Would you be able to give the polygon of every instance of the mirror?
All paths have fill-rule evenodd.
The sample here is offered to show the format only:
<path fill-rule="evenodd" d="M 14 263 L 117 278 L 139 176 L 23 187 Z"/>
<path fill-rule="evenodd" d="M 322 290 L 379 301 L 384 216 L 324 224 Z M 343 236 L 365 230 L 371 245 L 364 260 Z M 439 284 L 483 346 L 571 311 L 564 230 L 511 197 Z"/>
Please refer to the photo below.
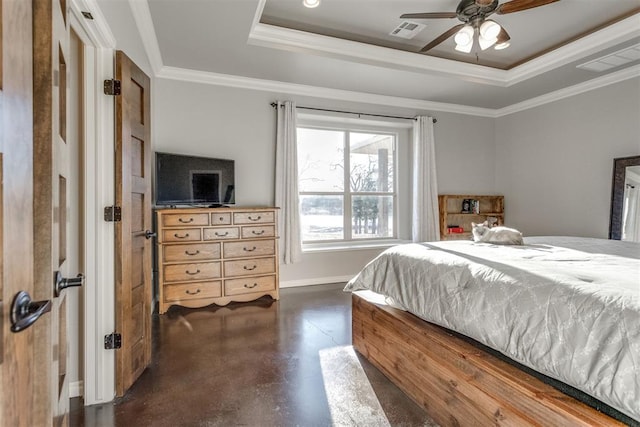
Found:
<path fill-rule="evenodd" d="M 627 157 L 614 159 L 610 222 L 609 239 L 621 240 L 640 241 L 640 156 Z"/>

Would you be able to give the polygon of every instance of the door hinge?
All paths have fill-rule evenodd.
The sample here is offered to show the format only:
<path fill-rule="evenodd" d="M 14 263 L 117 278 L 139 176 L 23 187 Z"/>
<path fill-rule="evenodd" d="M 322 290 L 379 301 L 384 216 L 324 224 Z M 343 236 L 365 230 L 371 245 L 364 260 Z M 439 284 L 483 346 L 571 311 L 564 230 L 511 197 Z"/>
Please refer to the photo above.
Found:
<path fill-rule="evenodd" d="M 121 220 L 121 207 L 119 206 L 108 206 L 104 208 L 104 220 L 108 222 L 120 222 Z"/>
<path fill-rule="evenodd" d="M 120 349 L 121 347 L 122 341 L 121 334 L 115 332 L 108 335 L 105 335 L 104 340 L 104 348 L 107 349 Z"/>
<path fill-rule="evenodd" d="M 116 79 L 106 79 L 108 80 L 104 80 L 104 93 L 107 95 L 120 95 L 121 93 L 121 81 Z"/>

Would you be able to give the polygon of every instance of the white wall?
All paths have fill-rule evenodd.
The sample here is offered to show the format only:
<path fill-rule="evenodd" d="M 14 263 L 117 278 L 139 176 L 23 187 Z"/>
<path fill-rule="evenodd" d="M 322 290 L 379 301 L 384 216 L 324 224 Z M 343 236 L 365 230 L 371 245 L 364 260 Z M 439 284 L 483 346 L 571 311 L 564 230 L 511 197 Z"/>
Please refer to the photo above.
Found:
<path fill-rule="evenodd" d="M 636 78 L 497 119 L 495 126 L 496 156 L 496 191 L 505 195 L 506 223 L 519 229 L 526 235 L 568 235 L 607 238 L 608 232 L 613 158 L 640 155 L 640 78 Z"/>
<path fill-rule="evenodd" d="M 412 116 L 419 113 L 434 115 L 438 121 L 435 129 L 438 178 L 441 191 L 494 193 L 494 134 L 493 119 L 468 116 L 457 114 L 396 109 L 381 106 L 281 95 L 273 93 L 162 79 L 156 79 L 154 87 L 154 150 L 227 158 L 236 160 L 236 202 L 239 206 L 274 205 L 275 157 L 275 112 L 269 104 L 278 99 L 296 100 L 297 105 L 407 116 Z M 317 283 L 332 279 L 343 279 L 358 272 L 381 249 L 355 250 L 329 253 L 325 252 L 306 253 L 299 264 L 281 266 L 281 282 L 285 285 Z M 401 238 L 409 238 L 410 205 L 405 203 L 404 214 L 400 216 Z M 400 192 L 409 195 L 409 171 L 403 171 L 406 175 L 400 182 Z M 409 132 L 404 132 L 407 150 L 398 154 L 409 160 Z"/>
<path fill-rule="evenodd" d="M 128 1 L 98 0 L 97 3 L 107 22 L 116 40 L 116 49 L 122 51 L 139 67 L 150 77 L 153 78 L 152 70 L 141 38 L 137 27 Z"/>

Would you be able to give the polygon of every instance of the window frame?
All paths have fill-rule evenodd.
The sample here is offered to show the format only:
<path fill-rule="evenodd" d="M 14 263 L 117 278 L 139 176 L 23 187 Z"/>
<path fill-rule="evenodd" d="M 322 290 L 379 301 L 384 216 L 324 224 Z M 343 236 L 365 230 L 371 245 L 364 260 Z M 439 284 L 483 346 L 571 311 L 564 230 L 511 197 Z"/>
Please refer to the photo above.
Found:
<path fill-rule="evenodd" d="M 400 126 L 390 126 L 384 123 L 373 123 L 368 119 L 369 124 L 357 123 L 350 124 L 353 121 L 318 123 L 329 117 L 324 117 L 318 120 L 309 120 L 299 121 L 296 127 L 296 132 L 300 129 L 306 129 L 343 132 L 342 146 L 343 150 L 343 191 L 298 191 L 299 197 L 306 196 L 343 196 L 343 239 L 302 240 L 303 250 L 329 248 L 356 247 L 372 247 L 384 245 L 391 245 L 399 242 L 399 201 L 398 174 L 399 154 L 398 156 Z M 388 135 L 393 137 L 393 183 L 391 192 L 355 192 L 351 190 L 351 157 L 350 137 L 351 133 L 373 133 L 381 135 Z M 353 237 L 353 230 L 352 221 L 353 217 L 352 201 L 354 196 L 382 196 L 391 197 L 393 202 L 392 217 L 392 235 L 387 237 L 363 238 Z"/>

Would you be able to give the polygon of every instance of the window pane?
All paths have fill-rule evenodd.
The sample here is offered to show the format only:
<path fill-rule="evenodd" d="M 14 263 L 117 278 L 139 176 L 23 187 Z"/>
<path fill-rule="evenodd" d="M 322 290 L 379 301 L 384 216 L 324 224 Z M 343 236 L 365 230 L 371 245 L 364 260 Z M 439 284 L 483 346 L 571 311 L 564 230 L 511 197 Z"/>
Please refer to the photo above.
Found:
<path fill-rule="evenodd" d="M 393 181 L 394 151 L 394 136 L 385 134 L 357 133 L 353 131 L 350 135 L 349 147 L 350 146 L 350 169 L 351 190 L 355 192 L 393 192 L 394 185 Z"/>
<path fill-rule="evenodd" d="M 304 192 L 342 192 L 344 188 L 344 131 L 297 128 L 297 135 L 299 191 Z"/>
<path fill-rule="evenodd" d="M 300 197 L 302 241 L 344 239 L 343 200 L 343 196 L 332 196 L 304 195 Z"/>
<path fill-rule="evenodd" d="M 352 230 L 353 238 L 372 238 L 393 237 L 393 196 L 353 196 L 352 201 Z"/>

